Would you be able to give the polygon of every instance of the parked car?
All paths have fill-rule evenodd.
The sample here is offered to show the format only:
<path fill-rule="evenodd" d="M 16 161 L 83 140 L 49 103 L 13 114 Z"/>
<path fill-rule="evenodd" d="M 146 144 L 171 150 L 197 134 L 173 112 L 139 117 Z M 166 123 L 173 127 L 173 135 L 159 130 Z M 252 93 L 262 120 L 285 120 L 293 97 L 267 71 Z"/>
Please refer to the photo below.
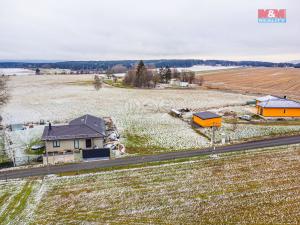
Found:
<path fill-rule="evenodd" d="M 31 150 L 36 151 L 40 150 L 45 148 L 45 145 L 41 144 L 37 144 L 39 145 L 33 145 L 31 148 Z"/>
<path fill-rule="evenodd" d="M 240 116 L 239 119 L 249 121 L 251 121 L 251 116 L 249 115 L 242 115 L 244 116 Z"/>

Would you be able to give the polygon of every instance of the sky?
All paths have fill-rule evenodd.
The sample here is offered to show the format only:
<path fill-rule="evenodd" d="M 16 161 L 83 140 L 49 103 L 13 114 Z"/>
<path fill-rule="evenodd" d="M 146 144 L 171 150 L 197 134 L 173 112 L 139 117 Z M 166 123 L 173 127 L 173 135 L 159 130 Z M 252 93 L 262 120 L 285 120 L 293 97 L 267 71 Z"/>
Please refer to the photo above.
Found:
<path fill-rule="evenodd" d="M 0 60 L 109 60 L 132 59 L 184 59 L 188 58 L 203 59 L 248 60 L 260 60 L 278 62 L 284 62 L 292 60 L 300 60 L 300 0 L 140 0 L 0 0 Z M 287 23 L 258 23 L 257 16 L 257 9 L 287 9 Z"/>

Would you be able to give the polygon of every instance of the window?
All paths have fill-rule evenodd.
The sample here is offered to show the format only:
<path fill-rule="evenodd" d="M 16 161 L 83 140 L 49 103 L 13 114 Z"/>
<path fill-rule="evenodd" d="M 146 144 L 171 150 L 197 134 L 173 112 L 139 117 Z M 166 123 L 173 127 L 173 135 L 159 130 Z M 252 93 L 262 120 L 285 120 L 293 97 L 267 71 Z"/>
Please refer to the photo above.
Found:
<path fill-rule="evenodd" d="M 56 147 L 60 147 L 60 141 L 58 140 L 54 140 L 53 143 L 53 147 L 56 148 Z"/>
<path fill-rule="evenodd" d="M 91 139 L 86 139 L 86 148 L 91 148 L 92 147 L 92 143 Z"/>
<path fill-rule="evenodd" d="M 75 149 L 79 149 L 79 139 L 75 139 L 74 142 L 74 147 Z"/>

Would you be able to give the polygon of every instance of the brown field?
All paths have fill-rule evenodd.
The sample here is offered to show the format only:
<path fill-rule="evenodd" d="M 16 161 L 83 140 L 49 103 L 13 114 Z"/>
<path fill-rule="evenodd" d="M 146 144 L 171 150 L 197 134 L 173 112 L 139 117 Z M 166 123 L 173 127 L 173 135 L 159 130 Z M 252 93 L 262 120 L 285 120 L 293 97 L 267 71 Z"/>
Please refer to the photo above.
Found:
<path fill-rule="evenodd" d="M 290 98 L 300 100 L 300 69 L 292 68 L 243 68 L 239 69 L 225 70 L 219 71 L 209 72 L 201 74 L 204 78 L 204 86 L 209 88 L 235 91 L 243 93 L 262 94 L 269 94 L 282 96 L 286 95 Z"/>

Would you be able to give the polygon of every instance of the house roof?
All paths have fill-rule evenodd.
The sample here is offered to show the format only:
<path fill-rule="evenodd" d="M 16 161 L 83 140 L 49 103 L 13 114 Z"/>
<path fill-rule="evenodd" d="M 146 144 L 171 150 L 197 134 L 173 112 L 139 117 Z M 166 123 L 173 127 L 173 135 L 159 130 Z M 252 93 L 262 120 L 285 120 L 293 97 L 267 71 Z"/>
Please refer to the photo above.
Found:
<path fill-rule="evenodd" d="M 275 96 L 269 95 L 266 96 L 261 97 L 257 98 L 256 99 L 256 100 L 261 102 L 273 100 L 276 100 L 283 99 Z"/>
<path fill-rule="evenodd" d="M 274 100 L 262 102 L 257 105 L 260 106 L 264 108 L 300 108 L 300 103 L 292 100 L 282 99 L 277 99 L 279 100 Z"/>
<path fill-rule="evenodd" d="M 203 111 L 205 112 L 200 112 L 192 114 L 202 119 L 207 119 L 218 118 L 222 117 L 220 115 L 207 111 Z"/>
<path fill-rule="evenodd" d="M 69 122 L 69 125 L 85 125 L 101 134 L 105 135 L 106 130 L 105 125 L 105 121 L 101 118 L 97 117 L 87 114 L 83 116 L 75 119 Z"/>
<path fill-rule="evenodd" d="M 81 117 L 80 117 L 71 121 L 68 125 L 52 126 L 49 130 L 49 126 L 45 126 L 44 131 L 42 136 L 42 140 L 57 140 L 76 139 L 85 138 L 104 137 L 106 134 L 105 129 L 106 131 L 104 119 L 96 117 L 90 115 L 86 115 Z"/>

